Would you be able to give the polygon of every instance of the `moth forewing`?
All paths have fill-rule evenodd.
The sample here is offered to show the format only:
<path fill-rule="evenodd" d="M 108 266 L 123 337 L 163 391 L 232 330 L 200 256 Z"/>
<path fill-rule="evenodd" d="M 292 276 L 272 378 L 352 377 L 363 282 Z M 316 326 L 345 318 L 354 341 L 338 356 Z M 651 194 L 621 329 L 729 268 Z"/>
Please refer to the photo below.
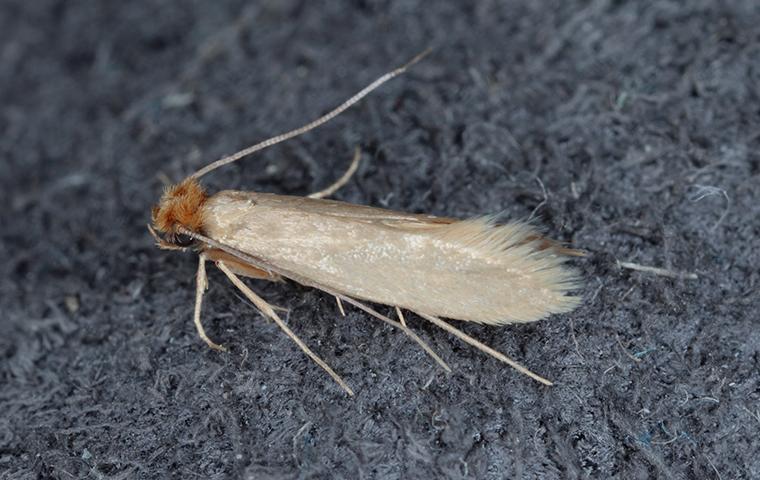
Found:
<path fill-rule="evenodd" d="M 224 191 L 210 197 L 204 205 L 204 231 L 206 235 L 239 251 L 249 253 L 278 268 L 295 272 L 313 283 L 352 297 L 437 316 L 488 324 L 498 324 L 535 321 L 554 313 L 568 312 L 578 304 L 578 298 L 565 295 L 576 286 L 573 273 L 562 265 L 564 258 L 550 249 L 539 250 L 535 233 L 527 224 L 496 225 L 485 218 L 441 223 L 434 217 L 406 214 L 334 201 L 247 192 Z"/>

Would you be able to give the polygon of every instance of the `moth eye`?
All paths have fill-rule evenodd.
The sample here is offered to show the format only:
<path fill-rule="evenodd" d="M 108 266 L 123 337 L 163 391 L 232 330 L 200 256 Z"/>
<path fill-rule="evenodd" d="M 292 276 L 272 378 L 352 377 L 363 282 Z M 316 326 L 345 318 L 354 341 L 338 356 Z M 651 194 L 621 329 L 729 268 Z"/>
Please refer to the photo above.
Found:
<path fill-rule="evenodd" d="M 172 239 L 172 243 L 180 247 L 188 247 L 193 244 L 195 240 L 191 237 L 187 235 L 181 234 L 176 234 Z"/>

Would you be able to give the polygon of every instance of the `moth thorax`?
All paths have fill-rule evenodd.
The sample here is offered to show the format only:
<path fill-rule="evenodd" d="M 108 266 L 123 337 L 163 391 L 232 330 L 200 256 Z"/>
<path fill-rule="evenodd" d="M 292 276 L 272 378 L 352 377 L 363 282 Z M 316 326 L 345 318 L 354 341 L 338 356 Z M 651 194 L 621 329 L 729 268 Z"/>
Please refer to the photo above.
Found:
<path fill-rule="evenodd" d="M 207 198 L 205 190 L 194 178 L 188 178 L 177 184 L 169 187 L 165 190 L 158 204 L 152 209 L 152 220 L 154 228 L 160 232 L 175 235 L 179 232 L 179 227 L 195 232 L 202 232 L 203 222 L 203 205 Z"/>

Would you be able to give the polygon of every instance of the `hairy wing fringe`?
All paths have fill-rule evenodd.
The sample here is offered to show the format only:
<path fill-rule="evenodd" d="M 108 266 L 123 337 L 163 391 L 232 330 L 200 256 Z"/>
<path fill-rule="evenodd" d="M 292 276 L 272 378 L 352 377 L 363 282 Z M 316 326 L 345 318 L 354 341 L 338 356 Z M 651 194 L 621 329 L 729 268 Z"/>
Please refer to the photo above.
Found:
<path fill-rule="evenodd" d="M 548 243 L 534 227 L 524 222 L 514 222 L 503 225 L 497 224 L 493 215 L 464 220 L 440 227 L 435 233 L 442 241 L 455 244 L 497 268 L 508 270 L 535 288 L 553 293 L 551 302 L 544 305 L 549 313 L 563 313 L 573 309 L 581 302 L 579 297 L 566 295 L 569 291 L 579 288 L 581 284 L 575 270 L 562 265 L 568 260 L 568 256 L 562 253 L 563 248 L 558 244 Z M 513 318 L 504 318 L 505 322 L 526 320 L 518 315 Z"/>

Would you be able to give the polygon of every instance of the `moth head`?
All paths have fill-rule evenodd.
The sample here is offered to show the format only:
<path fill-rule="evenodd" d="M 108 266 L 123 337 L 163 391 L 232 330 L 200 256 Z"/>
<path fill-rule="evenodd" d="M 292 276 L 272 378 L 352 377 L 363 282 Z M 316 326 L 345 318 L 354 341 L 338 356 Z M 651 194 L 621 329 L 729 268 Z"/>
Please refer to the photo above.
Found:
<path fill-rule="evenodd" d="M 183 243 L 179 240 L 182 229 L 201 234 L 203 225 L 203 205 L 208 196 L 204 188 L 193 178 L 188 178 L 177 184 L 166 188 L 159 202 L 152 210 L 152 227 L 163 236 L 168 243 L 177 244 Z"/>

